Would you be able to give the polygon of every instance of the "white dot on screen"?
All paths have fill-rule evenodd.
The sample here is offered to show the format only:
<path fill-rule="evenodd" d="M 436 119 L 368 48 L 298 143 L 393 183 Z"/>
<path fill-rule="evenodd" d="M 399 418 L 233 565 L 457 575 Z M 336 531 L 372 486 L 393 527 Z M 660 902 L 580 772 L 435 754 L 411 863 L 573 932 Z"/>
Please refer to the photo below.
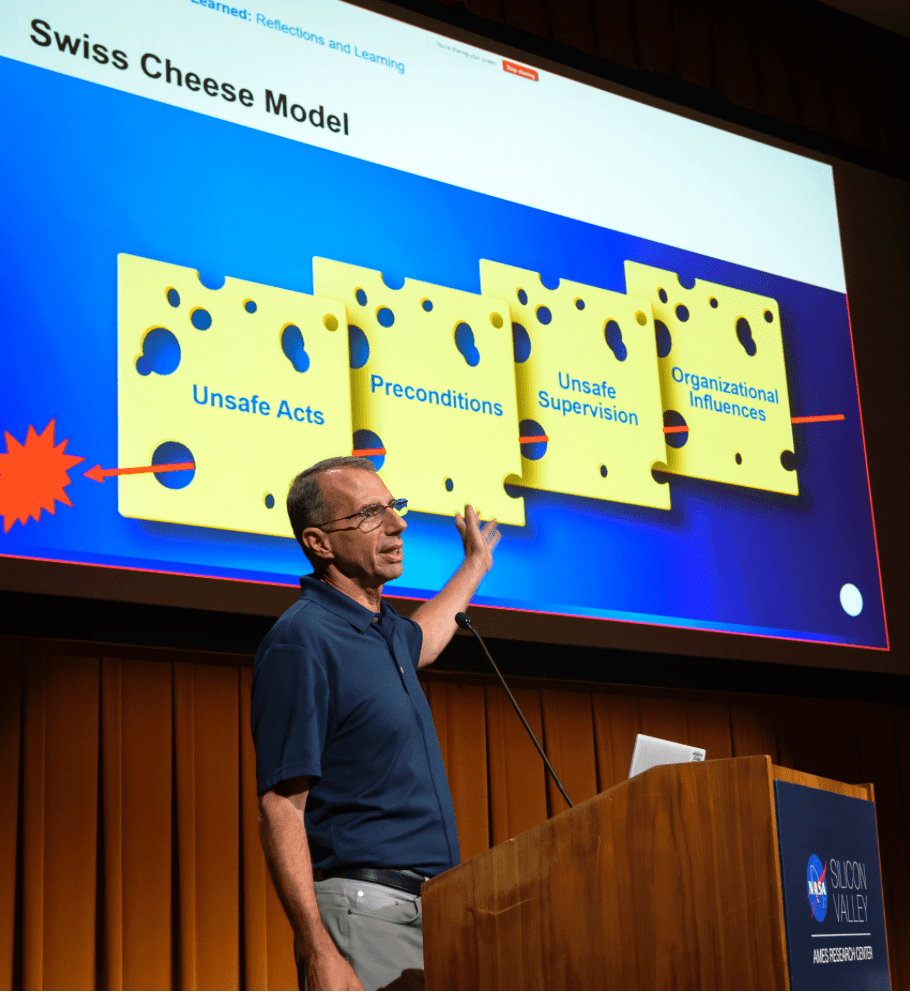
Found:
<path fill-rule="evenodd" d="M 851 616 L 858 616 L 863 607 L 863 600 L 862 595 L 857 587 L 850 583 L 843 585 L 840 591 L 840 603 L 845 612 Z"/>
<path fill-rule="evenodd" d="M 363 898 L 364 897 L 364 893 L 362 890 L 358 890 L 357 895 L 359 898 Z"/>

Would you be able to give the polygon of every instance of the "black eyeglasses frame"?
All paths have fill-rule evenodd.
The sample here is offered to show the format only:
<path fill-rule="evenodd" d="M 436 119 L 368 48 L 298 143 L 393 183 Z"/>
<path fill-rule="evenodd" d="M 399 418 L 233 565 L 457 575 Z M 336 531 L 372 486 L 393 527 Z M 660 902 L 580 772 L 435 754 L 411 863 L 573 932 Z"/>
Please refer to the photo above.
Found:
<path fill-rule="evenodd" d="M 371 504 L 352 514 L 343 517 L 313 525 L 318 529 L 322 529 L 330 524 L 336 523 L 355 518 L 359 516 L 365 520 L 369 520 L 382 514 L 389 509 L 393 509 L 399 513 L 407 507 L 408 500 L 399 498 L 391 500 L 389 504 Z"/>

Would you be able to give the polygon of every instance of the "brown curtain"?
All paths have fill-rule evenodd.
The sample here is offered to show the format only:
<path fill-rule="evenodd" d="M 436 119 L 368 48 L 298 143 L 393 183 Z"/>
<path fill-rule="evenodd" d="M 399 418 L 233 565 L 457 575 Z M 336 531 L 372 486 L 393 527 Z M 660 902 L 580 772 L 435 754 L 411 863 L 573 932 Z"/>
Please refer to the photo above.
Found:
<path fill-rule="evenodd" d="M 0 986 L 8 988 L 295 988 L 290 930 L 269 880 L 258 842 L 253 752 L 248 723 L 251 661 L 248 657 L 0 638 L 0 751 L 5 769 L 0 826 Z M 637 732 L 704 746 L 712 758 L 765 753 L 781 764 L 851 782 L 875 782 L 894 988 L 910 985 L 910 882 L 907 868 L 910 735 L 909 706 L 552 683 L 516 680 L 516 696 L 576 803 L 624 779 Z M 464 859 L 515 835 L 565 807 L 561 796 L 548 784 L 540 760 L 500 688 L 484 678 L 428 672 L 424 679 L 451 783 Z"/>

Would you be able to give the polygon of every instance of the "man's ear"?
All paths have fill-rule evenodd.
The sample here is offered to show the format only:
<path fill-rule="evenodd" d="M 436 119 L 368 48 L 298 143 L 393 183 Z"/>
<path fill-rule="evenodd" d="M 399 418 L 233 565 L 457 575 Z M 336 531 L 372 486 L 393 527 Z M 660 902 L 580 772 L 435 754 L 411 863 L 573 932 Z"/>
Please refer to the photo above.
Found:
<path fill-rule="evenodd" d="M 331 535 L 320 528 L 314 527 L 306 527 L 301 534 L 302 544 L 309 550 L 311 557 L 327 563 L 334 557 L 331 545 Z"/>

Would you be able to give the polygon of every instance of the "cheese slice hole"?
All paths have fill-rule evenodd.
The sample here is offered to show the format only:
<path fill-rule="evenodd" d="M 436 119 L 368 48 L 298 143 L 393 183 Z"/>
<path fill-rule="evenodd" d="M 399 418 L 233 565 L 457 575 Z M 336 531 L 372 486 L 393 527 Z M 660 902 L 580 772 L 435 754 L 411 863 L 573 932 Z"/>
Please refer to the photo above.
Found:
<path fill-rule="evenodd" d="M 470 367 L 476 367 L 480 361 L 480 353 L 475 344 L 474 334 L 472 328 L 466 322 L 459 322 L 454 331 L 454 336 L 456 347 Z"/>
<path fill-rule="evenodd" d="M 618 361 L 625 361 L 628 353 L 627 348 L 622 339 L 622 333 L 619 324 L 614 320 L 608 320 L 605 326 L 604 334 L 606 342 L 608 346 Z"/>
<path fill-rule="evenodd" d="M 368 361 L 370 354 L 370 349 L 368 340 L 362 329 L 354 325 L 348 325 L 349 353 L 349 363 L 351 369 L 361 369 Z"/>
<path fill-rule="evenodd" d="M 190 449 L 181 443 L 174 441 L 160 443 L 152 455 L 151 462 L 153 466 L 193 462 L 195 466 L 195 459 Z M 193 481 L 195 474 L 195 467 L 191 469 L 156 473 L 155 478 L 159 484 L 168 489 L 177 490 L 185 488 Z"/>
<path fill-rule="evenodd" d="M 546 454 L 548 442 L 546 438 L 546 432 L 540 423 L 530 419 L 520 421 L 519 428 L 520 450 L 522 456 L 529 460 L 539 460 Z M 520 440 L 522 439 L 541 439 L 539 440 Z"/>
<path fill-rule="evenodd" d="M 210 313 L 204 308 L 198 307 L 192 310 L 190 314 L 190 319 L 192 324 L 196 329 L 204 331 L 211 327 L 212 323 L 212 318 Z"/>
<path fill-rule="evenodd" d="M 223 286 L 225 282 L 225 276 L 206 269 L 197 270 L 197 275 L 200 282 L 205 288 L 212 290 L 220 290 Z"/>
<path fill-rule="evenodd" d="M 147 376 L 153 372 L 161 376 L 169 375 L 175 371 L 179 365 L 181 357 L 180 345 L 175 335 L 168 329 L 161 327 L 156 327 L 147 332 L 143 340 L 143 353 L 136 361 L 136 371 L 143 376 Z"/>
<path fill-rule="evenodd" d="M 310 358 L 304 347 L 304 340 L 299 328 L 293 324 L 286 324 L 282 331 L 281 338 L 282 351 L 298 373 L 305 373 L 310 365 Z"/>
<path fill-rule="evenodd" d="M 689 430 L 682 430 L 663 434 L 666 445 L 672 448 L 681 448 L 686 444 L 689 438 Z M 663 418 L 664 427 L 686 428 L 688 426 L 684 417 L 676 410 L 669 409 L 664 411 Z"/>
<path fill-rule="evenodd" d="M 658 358 L 664 358 L 669 355 L 672 347 L 672 340 L 670 332 L 665 323 L 661 320 L 655 319 L 654 324 L 657 352 Z"/>
<path fill-rule="evenodd" d="M 378 472 L 385 462 L 384 444 L 379 435 L 368 429 L 359 429 L 353 432 L 353 445 L 352 450 L 357 456 L 369 458 Z M 371 452 L 368 454 L 357 454 L 362 452 Z"/>
<path fill-rule="evenodd" d="M 749 323 L 744 317 L 740 317 L 736 323 L 736 333 L 739 341 L 743 348 L 750 357 L 754 357 L 757 351 L 757 346 L 752 334 L 751 328 Z"/>
<path fill-rule="evenodd" d="M 532 347 L 530 337 L 524 326 L 517 322 L 513 322 L 512 327 L 514 362 L 520 364 L 526 362 L 530 356 Z"/>

